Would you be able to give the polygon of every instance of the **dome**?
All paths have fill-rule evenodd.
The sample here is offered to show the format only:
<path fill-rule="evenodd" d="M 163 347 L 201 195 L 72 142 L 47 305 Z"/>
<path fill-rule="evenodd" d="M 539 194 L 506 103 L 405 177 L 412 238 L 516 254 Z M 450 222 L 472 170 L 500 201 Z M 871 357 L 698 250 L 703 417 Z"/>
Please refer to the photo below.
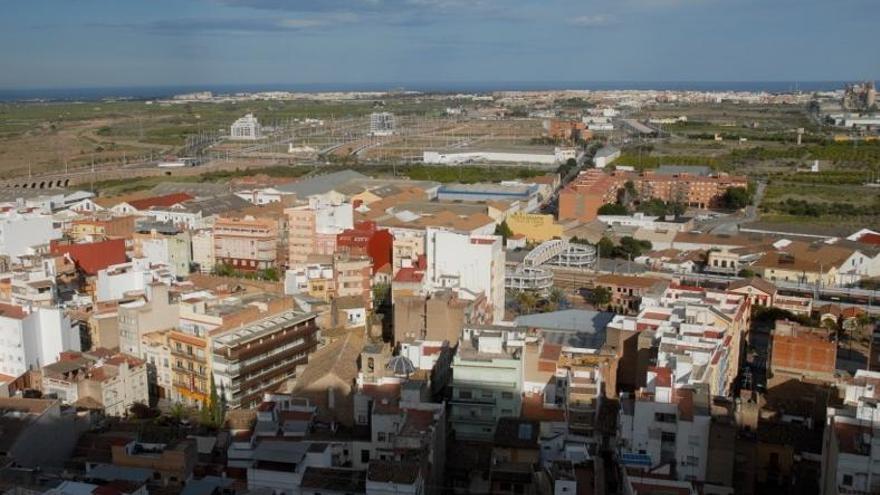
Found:
<path fill-rule="evenodd" d="M 409 359 L 403 356 L 394 356 L 386 364 L 385 369 L 391 371 L 394 375 L 401 376 L 407 376 L 416 371 L 415 367 Z"/>

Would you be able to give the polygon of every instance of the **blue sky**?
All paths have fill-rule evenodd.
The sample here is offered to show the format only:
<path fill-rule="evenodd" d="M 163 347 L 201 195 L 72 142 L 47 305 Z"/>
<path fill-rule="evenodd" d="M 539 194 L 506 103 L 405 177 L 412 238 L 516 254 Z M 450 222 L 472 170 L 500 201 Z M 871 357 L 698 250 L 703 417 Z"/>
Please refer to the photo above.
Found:
<path fill-rule="evenodd" d="M 880 17 L 874 0 L 5 0 L 0 17 L 0 88 L 228 84 L 426 82 L 572 81 L 789 81 L 866 79 L 880 76 L 876 31 Z"/>

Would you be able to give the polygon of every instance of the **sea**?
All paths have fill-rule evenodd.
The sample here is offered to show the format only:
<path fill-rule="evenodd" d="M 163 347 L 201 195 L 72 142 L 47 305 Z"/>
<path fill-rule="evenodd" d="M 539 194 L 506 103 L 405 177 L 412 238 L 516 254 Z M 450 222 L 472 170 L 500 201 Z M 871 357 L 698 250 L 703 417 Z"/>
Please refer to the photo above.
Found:
<path fill-rule="evenodd" d="M 683 91 L 687 90 L 713 92 L 734 91 L 779 93 L 827 91 L 841 89 L 849 82 L 845 81 L 626 81 L 601 81 L 593 82 L 560 81 L 556 82 L 430 82 L 339 83 L 204 85 L 104 87 L 0 89 L 0 101 L 94 101 L 108 99 L 146 100 L 166 98 L 178 94 L 207 91 L 219 94 L 251 93 L 269 91 L 314 92 L 344 92 L 415 91 L 429 93 L 487 93 L 495 91 L 560 90 L 661 90 Z"/>

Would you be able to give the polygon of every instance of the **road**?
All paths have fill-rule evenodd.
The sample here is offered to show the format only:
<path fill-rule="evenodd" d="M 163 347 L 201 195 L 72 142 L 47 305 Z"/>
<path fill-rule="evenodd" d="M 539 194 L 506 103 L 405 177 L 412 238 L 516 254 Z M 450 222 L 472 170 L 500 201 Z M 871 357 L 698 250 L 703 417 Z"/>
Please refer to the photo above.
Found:
<path fill-rule="evenodd" d="M 754 196 L 751 204 L 747 206 L 744 210 L 736 213 L 701 222 L 697 225 L 699 229 L 714 234 L 736 234 L 741 225 L 759 220 L 758 209 L 763 199 L 766 188 L 766 182 L 761 181 L 757 183 Z"/>

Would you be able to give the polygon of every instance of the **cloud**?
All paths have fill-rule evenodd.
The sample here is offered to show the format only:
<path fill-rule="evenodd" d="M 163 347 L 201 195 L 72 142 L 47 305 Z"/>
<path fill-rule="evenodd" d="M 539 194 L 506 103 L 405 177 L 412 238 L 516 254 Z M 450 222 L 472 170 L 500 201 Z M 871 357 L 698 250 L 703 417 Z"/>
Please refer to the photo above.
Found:
<path fill-rule="evenodd" d="M 495 5 L 497 2 L 489 0 L 347 0 L 215 0 L 229 6 L 265 10 L 299 12 L 371 12 L 380 13 L 384 12 L 399 13 L 417 11 L 449 12 Z"/>
<path fill-rule="evenodd" d="M 604 27 L 618 23 L 616 17 L 606 14 L 597 14 L 595 15 L 585 15 L 576 17 L 569 19 L 568 23 L 575 26 L 584 27 Z"/>

